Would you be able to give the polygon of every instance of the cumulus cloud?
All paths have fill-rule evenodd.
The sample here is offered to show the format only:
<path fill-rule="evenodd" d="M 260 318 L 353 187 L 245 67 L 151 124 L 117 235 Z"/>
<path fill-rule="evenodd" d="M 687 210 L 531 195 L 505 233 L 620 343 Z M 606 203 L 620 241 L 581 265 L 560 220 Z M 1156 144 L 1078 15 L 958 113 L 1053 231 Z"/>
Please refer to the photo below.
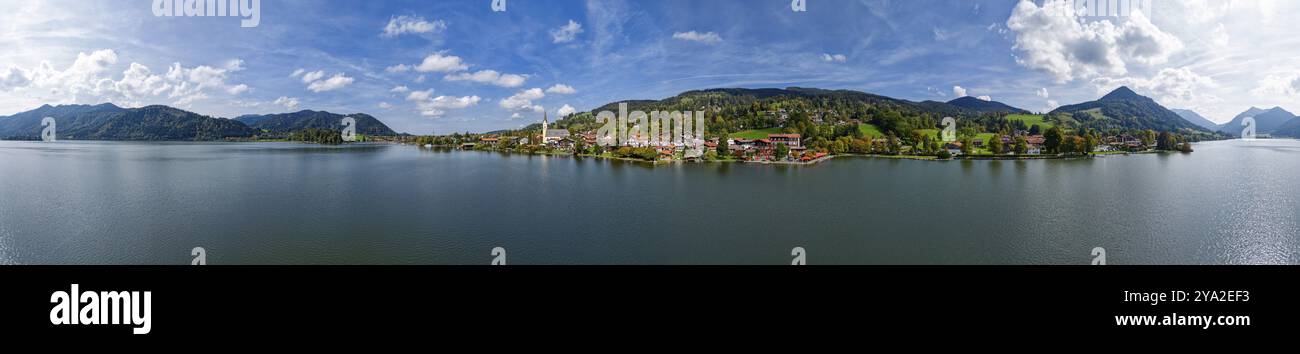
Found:
<path fill-rule="evenodd" d="M 288 109 L 291 110 L 297 109 L 299 106 L 299 101 L 297 98 L 293 98 L 284 96 L 282 96 L 273 101 L 274 104 L 283 106 Z"/>
<path fill-rule="evenodd" d="M 422 17 L 416 16 L 404 16 L 392 17 L 381 33 L 381 37 L 393 37 L 405 34 L 430 34 L 439 33 L 447 28 L 446 23 L 440 20 L 428 21 Z"/>
<path fill-rule="evenodd" d="M 245 84 L 240 84 L 228 88 L 226 91 L 231 95 L 237 95 L 248 92 L 251 89 Z"/>
<path fill-rule="evenodd" d="M 573 87 L 567 85 L 561 84 L 556 84 L 545 90 L 546 93 L 557 94 L 572 94 L 577 92 Z"/>
<path fill-rule="evenodd" d="M 305 69 L 299 68 L 292 72 L 293 73 L 289 76 L 292 77 L 298 77 L 302 75 L 306 72 Z"/>
<path fill-rule="evenodd" d="M 541 99 L 545 97 L 543 90 L 539 88 L 534 88 L 521 91 L 507 98 L 503 99 L 499 102 L 500 107 L 512 111 L 521 111 L 530 110 L 536 112 L 542 112 L 546 109 L 540 105 L 534 105 L 532 101 Z"/>
<path fill-rule="evenodd" d="M 833 62 L 842 63 L 847 61 L 847 57 L 842 54 L 835 54 L 823 53 L 821 56 L 821 60 L 825 62 Z"/>
<path fill-rule="evenodd" d="M 566 104 L 557 110 L 557 114 L 560 118 L 561 117 L 567 116 L 576 112 L 575 108 L 567 104 Z"/>
<path fill-rule="evenodd" d="M 1006 24 L 1015 36 L 1013 48 L 1018 51 L 1017 62 L 1023 66 L 1050 74 L 1058 83 L 1104 76 L 1117 76 L 1127 74 L 1129 64 L 1155 65 L 1167 62 L 1170 56 L 1183 48 L 1182 42 L 1176 37 L 1158 28 L 1140 11 L 1135 11 L 1118 24 L 1106 19 L 1091 21 L 1084 17 L 1069 15 L 1073 13 L 1073 1 L 1049 0 L 1040 7 L 1033 1 L 1022 1 L 1017 4 Z"/>
<path fill-rule="evenodd" d="M 325 80 L 320 80 L 312 82 L 307 86 L 309 90 L 317 93 L 331 91 L 345 87 L 353 83 L 355 79 L 348 77 L 341 73 L 337 73 L 329 79 Z"/>
<path fill-rule="evenodd" d="M 302 74 L 301 79 L 303 83 L 311 83 L 320 79 L 324 77 L 325 73 L 322 69 L 321 71 L 310 72 Z"/>
<path fill-rule="evenodd" d="M 397 64 L 399 65 L 390 66 L 384 69 L 387 73 L 403 73 L 408 72 L 413 69 L 410 65 L 402 64 Z"/>
<path fill-rule="evenodd" d="M 78 53 L 76 60 L 64 70 L 55 69 L 48 61 L 41 62 L 36 68 L 28 69 L 10 66 L 0 70 L 0 91 L 30 91 L 53 94 L 58 97 L 43 99 L 48 103 L 98 103 L 108 101 L 124 106 L 138 106 L 170 100 L 170 104 L 177 106 L 188 106 L 195 102 L 209 97 L 208 90 L 215 90 L 233 95 L 237 95 L 251 90 L 246 84 L 227 85 L 227 75 L 232 69 L 243 70 L 242 60 L 236 59 L 224 63 L 218 67 L 205 66 L 185 67 L 178 63 L 173 63 L 164 74 L 156 74 L 145 65 L 131 62 L 121 74 L 121 79 L 115 79 L 107 69 L 118 62 L 117 52 L 108 48 L 88 53 Z"/>
<path fill-rule="evenodd" d="M 979 96 L 976 98 L 985 101 L 992 101 L 991 96 L 985 95 L 981 95 L 983 96 Z"/>
<path fill-rule="evenodd" d="M 462 73 L 445 76 L 444 80 L 449 81 L 468 81 L 486 84 L 490 84 L 502 87 L 510 88 L 522 86 L 528 80 L 526 76 L 515 74 L 502 74 L 494 70 L 484 70 L 472 73 Z"/>
<path fill-rule="evenodd" d="M 378 108 L 388 110 L 386 109 L 390 109 L 394 106 L 386 102 L 379 102 L 377 105 Z"/>
<path fill-rule="evenodd" d="M 1268 76 L 1260 82 L 1260 86 L 1251 91 L 1253 94 L 1264 97 L 1273 97 L 1278 95 L 1293 96 L 1300 95 L 1300 73 L 1295 74 L 1276 74 Z"/>
<path fill-rule="evenodd" d="M 402 86 L 400 85 L 395 87 L 390 90 L 391 93 L 404 93 L 409 91 L 409 88 L 406 86 Z"/>
<path fill-rule="evenodd" d="M 1186 67 L 1179 68 L 1164 68 L 1150 78 L 1112 78 L 1104 77 L 1095 79 L 1091 81 L 1097 88 L 1098 95 L 1112 91 L 1120 86 L 1126 86 L 1150 96 L 1166 106 L 1184 107 L 1219 101 L 1219 97 L 1206 93 L 1218 85 L 1212 78 L 1201 75 Z"/>
<path fill-rule="evenodd" d="M 967 90 L 964 88 L 960 86 L 953 86 L 952 90 L 954 97 L 958 97 L 958 98 L 967 96 Z"/>
<path fill-rule="evenodd" d="M 549 32 L 553 39 L 553 43 L 565 43 L 573 41 L 579 33 L 583 33 L 583 29 L 581 25 L 573 20 L 569 20 L 567 24 Z"/>
<path fill-rule="evenodd" d="M 415 91 L 410 93 L 407 98 L 408 101 L 415 102 L 420 111 L 421 115 L 435 118 L 443 116 L 448 110 L 457 109 L 462 109 L 477 105 L 482 99 L 478 96 L 466 96 L 462 97 L 442 96 L 432 97 L 433 89 L 422 91 Z"/>
<path fill-rule="evenodd" d="M 1040 88 L 1039 90 L 1035 91 L 1035 95 L 1042 98 L 1048 98 L 1051 96 L 1046 88 Z"/>
<path fill-rule="evenodd" d="M 717 34 L 713 32 L 708 32 L 702 33 L 694 31 L 687 32 L 675 32 L 672 38 L 681 40 L 697 42 L 709 44 L 713 44 L 721 42 L 722 38 Z"/>
<path fill-rule="evenodd" d="M 468 65 L 464 63 L 460 57 L 449 55 L 444 55 L 441 53 L 433 53 L 425 58 L 415 69 L 420 72 L 454 72 L 463 71 L 468 69 Z"/>

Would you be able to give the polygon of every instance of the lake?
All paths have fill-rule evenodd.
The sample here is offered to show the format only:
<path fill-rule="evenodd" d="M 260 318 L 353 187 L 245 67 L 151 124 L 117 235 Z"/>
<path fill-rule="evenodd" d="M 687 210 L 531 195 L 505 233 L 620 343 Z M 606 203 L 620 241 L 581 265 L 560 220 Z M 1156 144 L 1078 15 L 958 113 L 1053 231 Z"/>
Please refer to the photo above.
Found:
<path fill-rule="evenodd" d="M 1193 154 L 1152 154 L 1068 160 L 935 162 L 863 157 L 840 158 L 809 167 L 741 164 L 646 164 L 598 159 L 424 149 L 398 145 L 353 145 L 336 147 L 291 143 L 0 142 L 0 264 L 190 264 L 192 247 L 204 247 L 209 264 L 489 264 L 493 247 L 506 248 L 509 264 L 790 264 L 792 247 L 804 247 L 808 264 L 1089 264 L 1093 247 L 1105 247 L 1108 264 L 1300 264 L 1300 142 L 1291 140 L 1201 142 Z"/>

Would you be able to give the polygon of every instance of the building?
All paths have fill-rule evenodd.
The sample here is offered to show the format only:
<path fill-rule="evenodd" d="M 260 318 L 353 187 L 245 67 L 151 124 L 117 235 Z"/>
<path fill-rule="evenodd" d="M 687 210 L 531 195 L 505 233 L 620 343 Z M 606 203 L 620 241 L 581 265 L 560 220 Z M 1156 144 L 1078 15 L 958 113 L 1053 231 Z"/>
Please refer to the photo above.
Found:
<path fill-rule="evenodd" d="M 801 134 L 769 134 L 767 140 L 771 142 L 774 145 L 780 143 L 784 143 L 787 147 L 796 148 L 801 146 Z"/>

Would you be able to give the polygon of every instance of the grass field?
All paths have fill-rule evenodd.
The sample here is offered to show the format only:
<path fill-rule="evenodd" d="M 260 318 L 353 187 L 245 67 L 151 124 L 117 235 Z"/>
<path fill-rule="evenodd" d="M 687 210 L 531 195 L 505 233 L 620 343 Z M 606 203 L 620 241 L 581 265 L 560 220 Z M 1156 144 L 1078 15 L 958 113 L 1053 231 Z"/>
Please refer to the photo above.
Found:
<path fill-rule="evenodd" d="M 1006 116 L 1008 120 L 1019 120 L 1024 121 L 1026 125 L 1031 127 L 1036 124 L 1040 125 L 1041 129 L 1045 130 L 1055 126 L 1056 125 L 1050 122 L 1046 122 L 1043 115 L 1015 114 Z"/>
<path fill-rule="evenodd" d="M 863 123 L 858 126 L 859 131 L 865 136 L 871 138 L 878 138 L 883 137 L 886 135 L 878 129 L 879 128 L 872 124 Z"/>
<path fill-rule="evenodd" d="M 744 139 L 762 139 L 767 138 L 769 134 L 778 134 L 782 133 L 782 128 L 768 128 L 764 129 L 747 130 L 729 134 L 728 137 L 733 139 L 737 138 Z"/>

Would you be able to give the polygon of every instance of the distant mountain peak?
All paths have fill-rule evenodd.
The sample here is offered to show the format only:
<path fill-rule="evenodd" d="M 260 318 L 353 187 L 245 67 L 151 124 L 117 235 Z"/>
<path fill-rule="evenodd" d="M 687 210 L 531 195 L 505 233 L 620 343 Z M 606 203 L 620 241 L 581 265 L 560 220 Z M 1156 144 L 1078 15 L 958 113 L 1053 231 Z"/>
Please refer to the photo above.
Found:
<path fill-rule="evenodd" d="M 1141 99 L 1146 97 L 1138 94 L 1134 91 L 1126 86 L 1121 86 L 1101 98 L 1101 100 L 1124 100 Z"/>

